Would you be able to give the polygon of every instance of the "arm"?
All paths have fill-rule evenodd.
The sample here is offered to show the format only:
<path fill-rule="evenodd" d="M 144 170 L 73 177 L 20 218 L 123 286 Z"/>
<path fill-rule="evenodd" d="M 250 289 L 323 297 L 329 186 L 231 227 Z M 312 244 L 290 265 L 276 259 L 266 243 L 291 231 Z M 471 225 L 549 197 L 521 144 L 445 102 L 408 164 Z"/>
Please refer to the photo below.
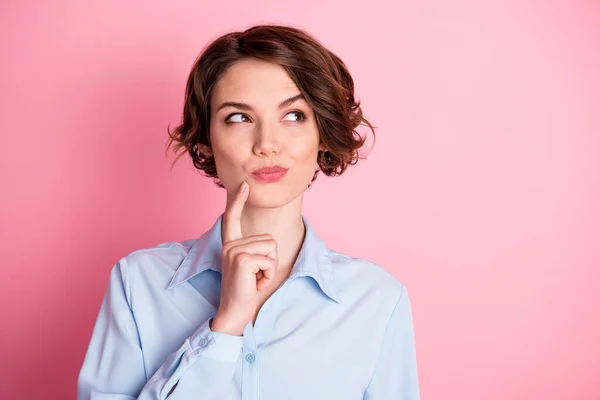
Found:
<path fill-rule="evenodd" d="M 415 345 L 410 301 L 406 290 L 404 286 L 392 313 L 385 332 L 379 357 L 374 373 L 364 395 L 364 400 L 384 399 L 407 400 L 419 400 L 418 378 Z"/>
<path fill-rule="evenodd" d="M 226 397 L 225 388 L 229 387 L 235 371 L 238 358 L 242 347 L 243 337 L 214 332 L 210 331 L 210 319 L 206 321 L 181 345 L 179 349 L 168 356 L 164 362 L 151 377 L 146 372 L 135 318 L 130 307 L 129 288 L 126 257 L 112 268 L 109 284 L 103 300 L 88 349 L 78 378 L 77 393 L 78 400 L 166 400 L 177 400 L 189 396 L 192 392 L 197 399 L 213 399 Z"/>

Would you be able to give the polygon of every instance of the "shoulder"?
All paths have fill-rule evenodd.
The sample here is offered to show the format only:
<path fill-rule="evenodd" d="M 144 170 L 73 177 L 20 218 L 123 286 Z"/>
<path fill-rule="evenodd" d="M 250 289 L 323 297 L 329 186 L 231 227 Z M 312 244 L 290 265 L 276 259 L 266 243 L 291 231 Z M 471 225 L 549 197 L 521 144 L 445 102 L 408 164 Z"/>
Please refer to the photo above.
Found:
<path fill-rule="evenodd" d="M 152 265 L 154 262 L 170 264 L 174 261 L 181 261 L 182 258 L 186 256 L 197 239 L 189 239 L 182 241 L 173 241 L 165 242 L 149 247 L 137 249 L 127 254 L 124 258 L 129 264 L 134 265 L 151 261 L 148 265 Z"/>
<path fill-rule="evenodd" d="M 197 239 L 188 239 L 181 241 L 175 241 L 163 242 L 156 245 L 137 249 L 121 257 L 113 268 L 113 274 L 118 273 L 124 285 L 129 286 L 130 282 L 143 280 L 147 283 L 154 281 L 158 281 L 162 283 L 166 280 L 170 279 L 186 256 Z"/>
<path fill-rule="evenodd" d="M 379 300 L 388 303 L 395 303 L 405 290 L 403 283 L 395 276 L 390 272 L 381 266 L 373 262 L 336 251 L 328 249 L 328 254 L 332 267 L 336 282 L 345 293 L 349 292 L 359 296 L 379 297 Z"/>

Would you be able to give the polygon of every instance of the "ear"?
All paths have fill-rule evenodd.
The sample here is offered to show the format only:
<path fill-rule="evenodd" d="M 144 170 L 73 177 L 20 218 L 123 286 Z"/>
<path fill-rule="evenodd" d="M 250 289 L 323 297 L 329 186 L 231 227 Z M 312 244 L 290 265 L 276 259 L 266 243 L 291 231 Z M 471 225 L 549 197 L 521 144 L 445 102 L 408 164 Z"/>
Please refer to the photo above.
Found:
<path fill-rule="evenodd" d="M 320 143 L 319 148 L 320 151 L 327 151 L 327 149 L 323 143 Z"/>
<path fill-rule="evenodd" d="M 211 147 L 200 144 L 199 143 L 198 147 L 200 151 L 204 156 L 209 157 L 213 155 L 212 149 Z"/>

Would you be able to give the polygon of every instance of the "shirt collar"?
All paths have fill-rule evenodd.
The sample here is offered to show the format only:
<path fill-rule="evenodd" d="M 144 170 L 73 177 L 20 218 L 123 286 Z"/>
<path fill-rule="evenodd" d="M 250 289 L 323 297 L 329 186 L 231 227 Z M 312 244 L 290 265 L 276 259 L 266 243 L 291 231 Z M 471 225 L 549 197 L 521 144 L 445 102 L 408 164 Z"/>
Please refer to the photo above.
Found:
<path fill-rule="evenodd" d="M 316 234 L 304 216 L 302 217 L 306 230 L 305 238 L 298 256 L 288 279 L 305 276 L 312 277 L 318 284 L 320 288 L 326 295 L 337 303 L 341 303 L 339 288 L 336 284 L 333 269 L 327 248 L 323 242 Z M 194 243 L 174 274 L 168 287 L 170 289 L 208 269 L 221 273 L 221 253 L 222 249 L 221 228 L 223 215 L 221 214 L 212 227 L 199 238 Z"/>

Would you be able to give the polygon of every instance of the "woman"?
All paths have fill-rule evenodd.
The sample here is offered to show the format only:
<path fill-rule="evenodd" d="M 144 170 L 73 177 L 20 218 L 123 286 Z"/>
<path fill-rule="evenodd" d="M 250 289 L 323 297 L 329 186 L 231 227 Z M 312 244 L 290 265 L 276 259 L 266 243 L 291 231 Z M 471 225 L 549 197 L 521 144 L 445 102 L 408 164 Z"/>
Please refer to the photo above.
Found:
<path fill-rule="evenodd" d="M 302 214 L 303 195 L 320 170 L 328 176 L 339 175 L 355 160 L 364 140 L 354 130 L 362 123 L 371 127 L 354 98 L 353 80 L 342 61 L 302 30 L 284 26 L 264 25 L 222 36 L 205 48 L 193 68 L 188 79 L 183 121 L 171 134 L 170 143 L 190 154 L 196 167 L 228 191 L 225 211 L 199 239 L 167 243 L 129 253 L 114 266 L 78 381 L 78 399 L 381 399 L 419 399 L 410 299 L 403 285 L 379 266 L 327 249 Z"/>

